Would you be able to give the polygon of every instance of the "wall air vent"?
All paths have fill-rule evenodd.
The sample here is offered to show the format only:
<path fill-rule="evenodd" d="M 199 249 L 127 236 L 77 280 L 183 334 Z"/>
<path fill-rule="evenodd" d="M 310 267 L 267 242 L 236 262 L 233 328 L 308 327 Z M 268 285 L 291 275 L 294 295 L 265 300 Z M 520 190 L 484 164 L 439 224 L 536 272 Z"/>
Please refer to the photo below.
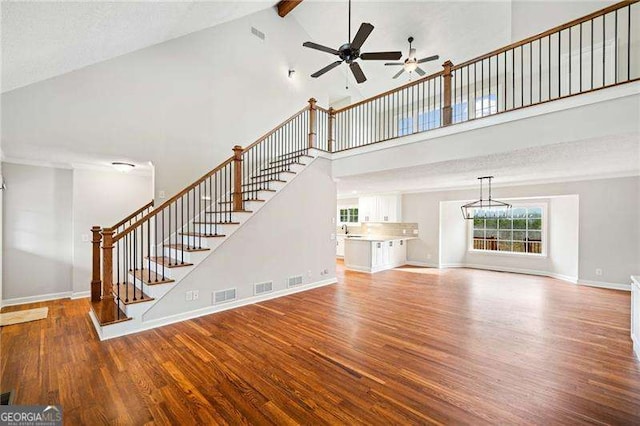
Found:
<path fill-rule="evenodd" d="M 273 283 L 274 282 L 271 281 L 267 282 L 254 284 L 254 295 L 258 295 L 271 292 L 273 289 Z"/>
<path fill-rule="evenodd" d="M 302 285 L 303 283 L 303 277 L 301 274 L 300 276 L 296 276 L 288 278 L 287 283 L 287 287 L 289 288 Z"/>
<path fill-rule="evenodd" d="M 223 303 L 237 299 L 236 298 L 236 290 L 237 289 L 234 288 L 230 289 L 222 290 L 214 292 L 213 297 L 213 304 L 218 304 Z"/>
<path fill-rule="evenodd" d="M 251 33 L 257 37 L 262 40 L 265 40 L 265 34 L 259 30 L 254 27 L 251 27 Z"/>

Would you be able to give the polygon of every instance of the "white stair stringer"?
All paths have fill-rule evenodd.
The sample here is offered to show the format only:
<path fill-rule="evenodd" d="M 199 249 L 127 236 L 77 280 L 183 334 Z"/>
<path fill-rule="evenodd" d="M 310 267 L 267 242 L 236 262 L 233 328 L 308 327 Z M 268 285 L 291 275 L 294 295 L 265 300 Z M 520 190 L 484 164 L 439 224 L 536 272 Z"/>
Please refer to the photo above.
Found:
<path fill-rule="evenodd" d="M 202 248 L 210 249 L 205 251 L 185 251 L 170 247 L 165 247 L 163 255 L 193 265 L 177 267 L 164 267 L 164 277 L 174 281 L 166 283 L 148 284 L 129 273 L 129 281 L 153 300 L 148 301 L 126 304 L 122 300 L 119 304 L 120 309 L 125 313 L 129 320 L 101 326 L 92 310 L 89 314 L 101 340 L 104 340 L 156 327 L 145 324 L 142 316 L 147 311 L 183 279 L 198 267 L 203 261 L 214 253 L 218 247 L 228 240 L 247 222 L 253 217 L 304 170 L 320 156 L 324 157 L 323 153 L 314 149 L 308 149 L 309 154 L 297 158 L 292 156 L 298 164 L 291 164 L 288 171 L 281 171 L 273 174 L 271 178 L 281 181 L 269 182 L 269 188 L 275 191 L 259 191 L 259 199 L 265 201 L 244 201 L 245 212 L 233 212 L 231 218 L 234 224 L 226 224 L 218 225 L 218 232 L 225 237 L 198 237 L 182 235 L 182 243 L 190 246 L 202 242 Z M 144 267 L 154 272 L 163 273 L 162 264 L 145 258 Z M 191 229 L 207 231 L 210 225 L 200 224 L 192 224 L 200 218 L 196 217 L 190 221 Z"/>

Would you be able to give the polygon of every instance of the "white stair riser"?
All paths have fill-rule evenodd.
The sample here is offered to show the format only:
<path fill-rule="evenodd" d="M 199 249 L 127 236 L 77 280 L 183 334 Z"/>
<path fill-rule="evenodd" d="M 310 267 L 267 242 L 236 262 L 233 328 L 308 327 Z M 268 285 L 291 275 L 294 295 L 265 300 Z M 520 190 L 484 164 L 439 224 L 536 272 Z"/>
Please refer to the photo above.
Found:
<path fill-rule="evenodd" d="M 237 230 L 239 226 L 238 224 L 219 224 L 215 225 L 207 224 L 195 224 L 196 232 L 199 232 L 207 234 L 215 234 L 228 236 Z"/>
<path fill-rule="evenodd" d="M 181 243 L 187 245 L 191 247 L 193 246 L 198 247 L 214 249 L 219 245 L 221 241 L 226 238 L 220 237 L 202 237 L 202 238 L 191 236 L 181 235 L 182 239 Z"/>
<path fill-rule="evenodd" d="M 124 302 L 125 296 L 121 294 L 121 299 L 119 302 L 119 307 L 128 317 L 135 318 L 139 317 L 153 305 L 154 300 L 150 300 L 145 302 L 126 304 Z M 133 295 L 130 295 L 130 299 L 133 300 Z M 138 297 L 138 295 L 135 296 Z"/>

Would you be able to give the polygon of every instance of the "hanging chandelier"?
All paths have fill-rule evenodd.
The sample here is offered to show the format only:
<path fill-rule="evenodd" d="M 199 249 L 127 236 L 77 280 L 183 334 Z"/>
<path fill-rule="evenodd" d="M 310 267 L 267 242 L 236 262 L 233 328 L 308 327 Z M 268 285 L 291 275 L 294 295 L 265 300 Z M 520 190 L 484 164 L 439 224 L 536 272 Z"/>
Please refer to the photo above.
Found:
<path fill-rule="evenodd" d="M 463 217 L 468 220 L 474 219 L 475 211 L 478 210 L 505 209 L 510 209 L 513 205 L 492 199 L 492 193 L 491 182 L 494 176 L 485 176 L 477 178 L 480 180 L 480 199 L 476 201 L 461 206 Z M 483 198 L 483 186 L 486 179 L 488 182 L 488 199 Z"/>

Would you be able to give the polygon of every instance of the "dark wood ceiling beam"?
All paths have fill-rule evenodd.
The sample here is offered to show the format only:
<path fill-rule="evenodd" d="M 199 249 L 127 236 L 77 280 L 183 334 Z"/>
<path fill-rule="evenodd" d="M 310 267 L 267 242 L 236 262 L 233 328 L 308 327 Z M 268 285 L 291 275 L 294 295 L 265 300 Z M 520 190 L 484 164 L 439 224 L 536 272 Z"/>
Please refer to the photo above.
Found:
<path fill-rule="evenodd" d="M 278 15 L 283 18 L 302 2 L 302 0 L 281 0 L 277 5 Z"/>

